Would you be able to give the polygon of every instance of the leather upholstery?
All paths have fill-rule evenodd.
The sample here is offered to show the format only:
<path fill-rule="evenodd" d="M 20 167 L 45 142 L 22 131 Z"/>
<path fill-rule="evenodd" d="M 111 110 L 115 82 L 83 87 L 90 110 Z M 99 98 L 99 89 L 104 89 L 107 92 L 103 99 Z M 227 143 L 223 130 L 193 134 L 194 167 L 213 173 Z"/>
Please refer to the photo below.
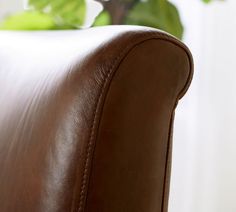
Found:
<path fill-rule="evenodd" d="M 192 77 L 192 61 L 190 52 L 181 42 L 167 34 L 150 28 L 131 26 L 109 26 L 75 31 L 17 32 L 0 31 L 0 212 L 63 212 L 67 211 L 80 212 L 167 212 L 168 191 L 170 176 L 171 146 L 171 136 L 174 111 L 178 101 L 186 92 Z"/>

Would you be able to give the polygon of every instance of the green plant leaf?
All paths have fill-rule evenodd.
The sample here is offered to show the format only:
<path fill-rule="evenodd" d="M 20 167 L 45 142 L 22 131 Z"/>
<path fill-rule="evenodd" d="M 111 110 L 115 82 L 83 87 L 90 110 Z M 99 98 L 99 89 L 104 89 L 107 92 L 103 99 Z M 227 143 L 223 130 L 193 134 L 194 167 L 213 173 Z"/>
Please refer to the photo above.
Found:
<path fill-rule="evenodd" d="M 50 15 L 51 16 L 52 16 L 56 24 L 59 28 L 62 27 L 69 26 L 72 28 L 78 28 L 82 26 L 83 25 L 86 13 L 86 4 L 85 0 L 29 0 L 29 4 L 30 8 Z"/>
<path fill-rule="evenodd" d="M 205 3 L 209 3 L 213 0 L 201 0 Z"/>
<path fill-rule="evenodd" d="M 100 13 L 96 18 L 93 24 L 93 26 L 99 26 L 110 25 L 111 23 L 111 17 L 109 13 L 110 12 L 104 11 Z"/>
<path fill-rule="evenodd" d="M 182 38 L 183 34 L 183 27 L 178 10 L 177 9 L 173 4 L 168 1 L 164 0 L 148 0 L 146 1 L 137 3 L 134 7 L 130 12 L 126 20 L 126 24 L 142 25 L 156 28 L 167 31 L 180 39 Z"/>
<path fill-rule="evenodd" d="M 1 23 L 0 24 L 0 29 L 3 30 L 36 30 L 53 29 L 55 28 L 55 24 L 52 18 L 48 15 L 38 12 L 25 12 L 23 13 L 19 13 L 12 16 L 8 17 Z"/>

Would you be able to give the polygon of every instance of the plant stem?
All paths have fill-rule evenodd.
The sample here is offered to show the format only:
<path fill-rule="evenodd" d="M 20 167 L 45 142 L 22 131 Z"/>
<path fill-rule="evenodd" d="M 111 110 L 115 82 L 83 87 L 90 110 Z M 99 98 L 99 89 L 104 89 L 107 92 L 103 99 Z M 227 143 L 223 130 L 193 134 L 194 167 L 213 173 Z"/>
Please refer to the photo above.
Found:
<path fill-rule="evenodd" d="M 118 0 L 112 0 L 108 1 L 100 0 L 95 0 L 102 4 L 104 8 L 104 10 L 108 11 L 111 17 L 112 25 L 119 25 L 124 24 L 125 19 L 127 16 L 129 11 L 139 0 L 126 1 Z"/>

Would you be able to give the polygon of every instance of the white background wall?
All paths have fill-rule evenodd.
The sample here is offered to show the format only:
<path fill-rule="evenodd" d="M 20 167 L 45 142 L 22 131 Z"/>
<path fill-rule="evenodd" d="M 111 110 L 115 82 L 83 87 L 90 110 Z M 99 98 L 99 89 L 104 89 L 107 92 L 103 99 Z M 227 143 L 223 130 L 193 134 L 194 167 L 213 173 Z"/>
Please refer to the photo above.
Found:
<path fill-rule="evenodd" d="M 2 17 L 8 14 L 13 11 L 15 11 L 23 9 L 23 1 L 25 0 L 0 0 L 0 21 Z"/>
<path fill-rule="evenodd" d="M 203 5 L 199 0 L 174 0 L 181 11 L 182 16 L 186 29 L 185 41 L 190 47 L 193 53 L 195 60 L 195 74 L 192 86 L 189 92 L 177 111 L 175 128 L 173 162 L 170 204 L 170 212 L 236 212 L 236 168 L 235 164 L 236 158 L 236 131 L 235 127 L 236 117 L 236 70 L 236 0 L 226 0 L 226 2 L 216 2 L 207 6 Z"/>
<path fill-rule="evenodd" d="M 171 0 L 177 5 L 180 10 L 185 27 L 185 41 L 189 46 L 194 55 L 195 65 L 195 76 L 191 87 L 187 95 L 180 103 L 176 115 L 174 140 L 173 163 L 169 212 L 236 212 L 236 166 L 234 161 L 236 161 L 236 131 L 235 127 L 236 119 L 236 32 L 236 0 L 226 0 L 226 2 L 217 2 L 206 6 L 199 0 Z M 0 0 L 0 16 L 14 10 L 22 9 L 23 0 Z M 93 10 L 90 10 L 89 17 L 93 15 Z"/>

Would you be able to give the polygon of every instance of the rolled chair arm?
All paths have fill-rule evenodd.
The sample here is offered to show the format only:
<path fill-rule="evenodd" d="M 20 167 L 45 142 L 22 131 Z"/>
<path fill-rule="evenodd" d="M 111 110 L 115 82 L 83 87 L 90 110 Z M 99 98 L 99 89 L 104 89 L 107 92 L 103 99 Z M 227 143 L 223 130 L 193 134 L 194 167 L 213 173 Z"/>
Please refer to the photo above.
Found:
<path fill-rule="evenodd" d="M 191 81 L 193 66 L 190 52 L 180 41 L 165 33 L 151 28 L 130 26 L 107 26 L 75 31 L 15 32 L 0 31 L 0 196 L 0 212 L 64 212 L 68 211 L 79 212 L 166 212 L 167 208 L 170 173 L 172 124 L 175 108 L 179 99 L 184 95 Z"/>

